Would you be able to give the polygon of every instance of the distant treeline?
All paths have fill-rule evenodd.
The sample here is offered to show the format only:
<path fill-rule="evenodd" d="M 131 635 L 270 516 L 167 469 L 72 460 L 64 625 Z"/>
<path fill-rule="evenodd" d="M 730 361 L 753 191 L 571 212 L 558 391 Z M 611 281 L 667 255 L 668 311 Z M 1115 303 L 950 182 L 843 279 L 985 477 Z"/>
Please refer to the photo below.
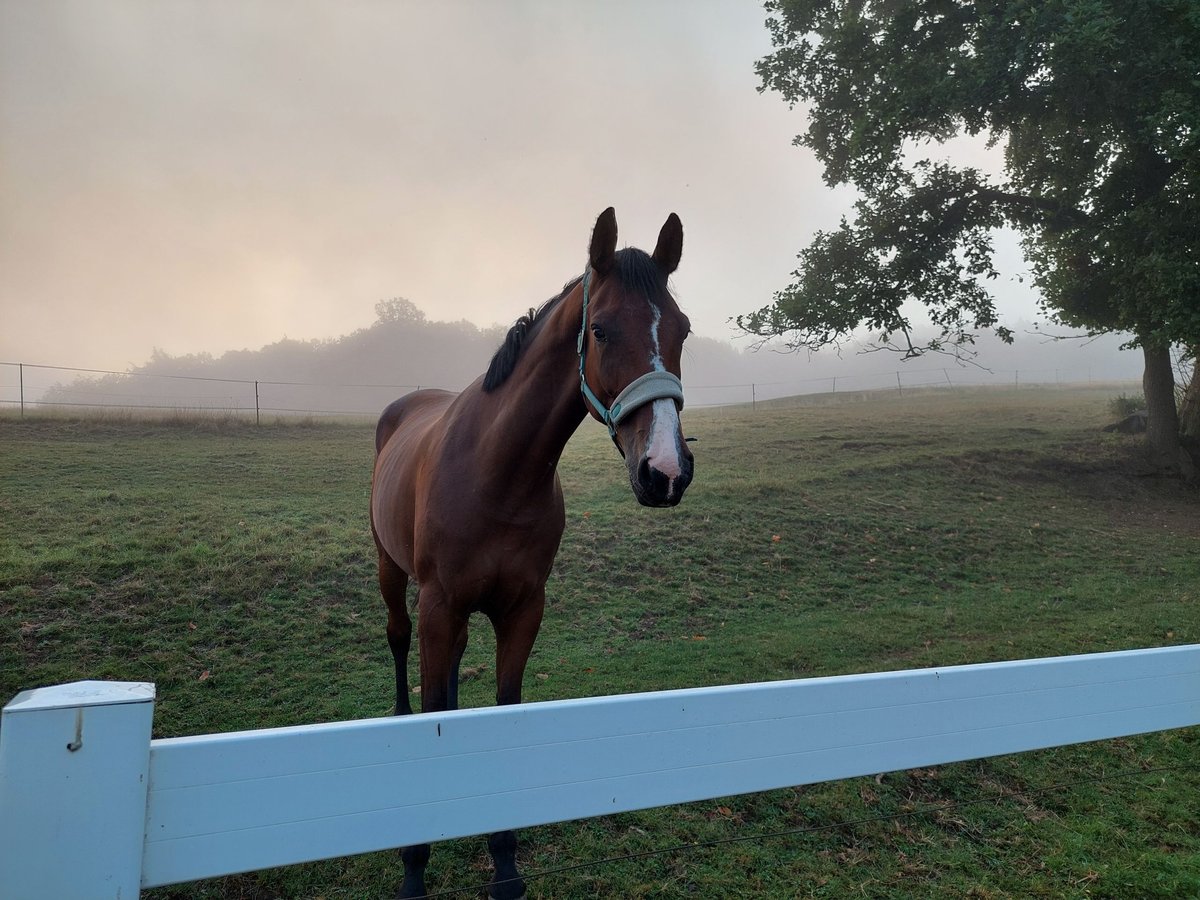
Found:
<path fill-rule="evenodd" d="M 207 353 L 174 356 L 155 349 L 147 363 L 124 374 L 82 374 L 70 380 L 59 380 L 32 399 L 46 404 L 87 405 L 189 406 L 222 409 L 254 409 L 256 386 L 263 410 L 375 413 L 398 395 L 422 386 L 460 390 L 482 374 L 507 331 L 507 326 L 479 327 L 465 320 L 451 322 L 430 320 L 406 299 L 398 298 L 377 304 L 377 321 L 370 326 L 334 339 L 301 341 L 286 338 L 256 350 L 229 351 L 217 357 Z M 725 342 L 694 336 L 687 343 L 684 365 L 694 384 L 744 386 L 751 380 L 744 354 Z M 776 375 L 797 376 L 797 358 L 775 359 Z"/>
<path fill-rule="evenodd" d="M 295 412 L 375 414 L 395 397 L 421 386 L 460 390 L 485 371 L 508 326 L 481 328 L 467 321 L 430 321 L 412 302 L 396 297 L 376 304 L 377 319 L 372 325 L 337 338 L 309 341 L 284 339 L 259 349 L 174 356 L 155 350 L 149 361 L 125 374 L 82 373 L 70 380 L 55 372 L 56 382 L 33 389 L 27 373 L 26 400 L 45 404 L 154 407 L 158 406 Z M 963 365 L 951 358 L 934 355 L 904 362 L 895 353 L 857 353 L 853 348 L 810 355 L 737 348 L 728 342 L 692 335 L 685 344 L 683 377 L 689 404 L 698 406 L 745 402 L 790 394 L 876 389 L 889 386 L 933 384 L 1042 383 L 1139 378 L 1140 354 L 1118 351 L 1119 337 L 1049 343 L 1038 335 L 1020 335 L 1016 347 L 1001 346 L 993 338 L 979 341 L 977 365 Z"/>

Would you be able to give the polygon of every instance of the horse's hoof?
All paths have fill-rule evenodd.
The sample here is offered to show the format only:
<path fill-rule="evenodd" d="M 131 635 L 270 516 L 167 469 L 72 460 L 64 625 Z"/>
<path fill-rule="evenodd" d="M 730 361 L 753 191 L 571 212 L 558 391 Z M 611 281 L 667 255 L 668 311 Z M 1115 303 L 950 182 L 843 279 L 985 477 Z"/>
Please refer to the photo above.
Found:
<path fill-rule="evenodd" d="M 405 878 L 397 895 L 395 900 L 418 900 L 427 897 L 427 891 L 423 880 Z"/>
<path fill-rule="evenodd" d="M 490 884 L 485 887 L 484 894 L 487 900 L 527 900 L 527 892 L 525 884 L 518 878 L 511 881 L 495 884 Z M 516 893 L 518 889 L 520 893 Z"/>

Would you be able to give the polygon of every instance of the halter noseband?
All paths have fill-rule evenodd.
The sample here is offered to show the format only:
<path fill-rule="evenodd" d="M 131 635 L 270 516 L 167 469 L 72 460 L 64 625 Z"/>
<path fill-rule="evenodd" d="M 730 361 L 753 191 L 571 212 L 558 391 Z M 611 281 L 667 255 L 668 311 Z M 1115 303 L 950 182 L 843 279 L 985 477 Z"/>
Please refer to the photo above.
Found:
<path fill-rule="evenodd" d="M 582 320 L 577 342 L 581 391 L 584 397 L 593 407 L 609 430 L 610 436 L 616 445 L 616 428 L 619 422 L 639 407 L 654 400 L 669 398 L 674 400 L 682 410 L 684 402 L 681 380 L 671 373 L 663 370 L 654 370 L 640 376 L 629 383 L 617 396 L 610 407 L 606 407 L 587 384 L 585 372 L 586 354 L 586 333 L 588 324 L 589 285 L 591 269 L 590 265 L 586 268 L 582 281 L 583 289 Z"/>

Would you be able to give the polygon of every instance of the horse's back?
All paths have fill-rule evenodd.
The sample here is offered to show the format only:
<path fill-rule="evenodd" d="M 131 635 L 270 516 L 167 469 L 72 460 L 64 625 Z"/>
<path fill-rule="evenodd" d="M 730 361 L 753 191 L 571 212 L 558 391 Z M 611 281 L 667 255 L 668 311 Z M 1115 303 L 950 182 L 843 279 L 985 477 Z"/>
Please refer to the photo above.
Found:
<path fill-rule="evenodd" d="M 418 422 L 428 422 L 440 415 L 457 395 L 448 391 L 433 389 L 427 389 L 410 393 L 399 398 L 388 405 L 381 414 L 376 427 L 375 447 L 377 457 L 402 424 L 415 427 Z"/>

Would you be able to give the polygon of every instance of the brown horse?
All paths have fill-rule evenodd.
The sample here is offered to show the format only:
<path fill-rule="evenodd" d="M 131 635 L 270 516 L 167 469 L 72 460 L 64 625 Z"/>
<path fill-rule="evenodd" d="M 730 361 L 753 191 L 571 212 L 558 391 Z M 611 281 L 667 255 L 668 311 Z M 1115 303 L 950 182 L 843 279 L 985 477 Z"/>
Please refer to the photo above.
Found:
<path fill-rule="evenodd" d="M 406 602 L 407 582 L 416 581 L 422 711 L 456 709 L 459 665 L 466 645 L 469 615 L 480 611 L 490 619 L 496 635 L 497 703 L 520 703 L 524 670 L 543 616 L 545 586 L 564 530 L 565 512 L 556 466 L 567 441 L 588 413 L 603 422 L 625 460 L 634 496 L 646 506 L 676 506 L 692 478 L 693 459 L 681 431 L 680 355 L 690 324 L 667 289 L 668 276 L 676 269 L 682 252 L 682 226 L 676 214 L 666 220 L 652 256 L 631 247 L 617 252 L 615 211 L 609 207 L 595 222 L 586 272 L 538 310 L 518 319 L 492 360 L 487 373 L 459 394 L 430 390 L 413 392 L 389 405 L 378 421 L 370 519 L 378 550 L 380 588 L 388 610 L 387 637 L 395 662 L 396 714 L 411 714 L 407 673 L 412 624 Z M 525 889 L 516 869 L 514 832 L 506 831 L 488 838 L 496 872 L 488 894 L 496 900 L 520 898 Z M 399 897 L 423 897 L 428 844 L 402 850 L 405 874 Z"/>

